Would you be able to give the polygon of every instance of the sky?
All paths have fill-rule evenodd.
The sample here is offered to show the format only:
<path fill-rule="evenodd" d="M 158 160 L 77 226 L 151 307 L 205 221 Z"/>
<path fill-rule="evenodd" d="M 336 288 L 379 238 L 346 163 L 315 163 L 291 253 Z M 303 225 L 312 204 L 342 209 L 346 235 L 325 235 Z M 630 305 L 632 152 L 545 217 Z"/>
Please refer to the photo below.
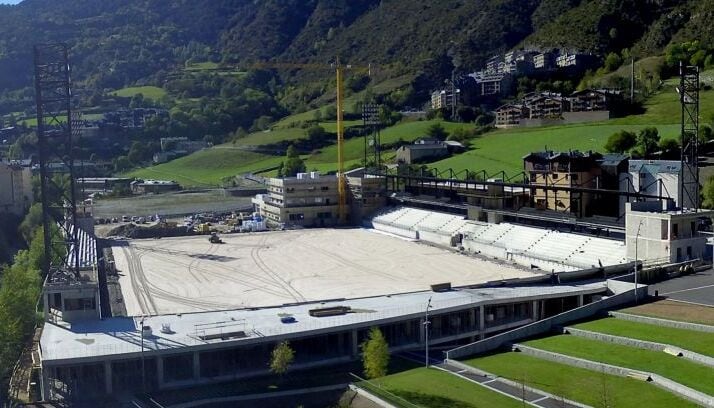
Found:
<path fill-rule="evenodd" d="M 21 2 L 23 0 L 0 0 L 0 4 L 17 4 Z"/>

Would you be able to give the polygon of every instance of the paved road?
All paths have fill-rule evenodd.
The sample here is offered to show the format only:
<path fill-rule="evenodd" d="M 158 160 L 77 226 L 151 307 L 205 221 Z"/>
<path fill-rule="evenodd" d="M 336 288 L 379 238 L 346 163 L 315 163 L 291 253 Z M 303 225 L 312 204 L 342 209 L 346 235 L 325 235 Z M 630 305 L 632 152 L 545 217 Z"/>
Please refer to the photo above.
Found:
<path fill-rule="evenodd" d="M 660 296 L 664 296 L 672 300 L 690 302 L 710 306 L 714 306 L 714 269 L 708 269 L 708 270 L 696 273 L 691 275 L 680 277 L 656 284 L 649 287 L 649 294 L 654 295 L 657 290 Z"/>

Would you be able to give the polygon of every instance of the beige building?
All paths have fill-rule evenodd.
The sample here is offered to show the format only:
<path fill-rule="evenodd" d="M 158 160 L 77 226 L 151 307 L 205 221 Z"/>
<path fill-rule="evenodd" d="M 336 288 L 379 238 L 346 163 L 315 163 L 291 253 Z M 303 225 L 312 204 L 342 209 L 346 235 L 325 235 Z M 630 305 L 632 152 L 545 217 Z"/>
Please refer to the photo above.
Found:
<path fill-rule="evenodd" d="M 529 175 L 532 188 L 533 201 L 535 208 L 576 214 L 580 216 L 592 214 L 591 206 L 593 198 L 591 193 L 572 192 L 568 190 L 549 189 L 537 187 L 568 187 L 599 188 L 598 184 L 602 171 L 598 163 L 602 156 L 596 153 L 572 151 L 568 152 L 558 152 L 547 151 L 532 153 L 524 157 L 524 170 Z"/>
<path fill-rule="evenodd" d="M 288 226 L 322 227 L 333 226 L 339 224 L 339 204 L 338 179 L 336 175 L 321 175 L 317 172 L 299 174 L 295 177 L 283 178 L 272 178 L 267 180 L 267 194 L 259 194 L 252 201 L 256 211 L 272 224 L 284 224 Z M 385 202 L 384 178 L 365 176 L 362 169 L 346 172 L 347 201 L 345 210 L 349 223 L 357 223 L 364 217 L 383 207 Z"/>
<path fill-rule="evenodd" d="M 267 180 L 267 194 L 262 194 L 253 199 L 253 203 L 259 213 L 272 223 L 283 223 L 287 225 L 306 226 L 329 226 L 336 225 L 339 221 L 339 201 L 337 177 L 333 175 L 321 175 L 315 171 L 311 173 L 299 173 L 297 177 L 281 178 L 272 178 Z"/>
<path fill-rule="evenodd" d="M 14 163 L 0 162 L 0 213 L 11 213 L 19 216 L 23 215 L 32 203 L 33 199 L 32 181 L 32 173 L 31 169 Z"/>

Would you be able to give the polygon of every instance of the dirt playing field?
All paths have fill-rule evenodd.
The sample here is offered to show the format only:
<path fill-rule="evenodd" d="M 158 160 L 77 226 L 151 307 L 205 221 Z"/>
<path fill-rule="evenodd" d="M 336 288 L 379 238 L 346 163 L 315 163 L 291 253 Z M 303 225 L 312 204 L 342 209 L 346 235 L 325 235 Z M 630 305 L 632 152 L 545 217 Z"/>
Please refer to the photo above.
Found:
<path fill-rule="evenodd" d="M 363 229 L 314 229 L 293 231 L 223 235 L 224 244 L 211 244 L 205 236 L 125 241 L 116 242 L 113 250 L 128 315 L 150 315 L 279 305 L 291 303 L 332 299 L 361 297 L 428 290 L 431 284 L 449 282 L 456 286 L 480 283 L 492 280 L 532 276 L 528 271 L 467 256 Z"/>

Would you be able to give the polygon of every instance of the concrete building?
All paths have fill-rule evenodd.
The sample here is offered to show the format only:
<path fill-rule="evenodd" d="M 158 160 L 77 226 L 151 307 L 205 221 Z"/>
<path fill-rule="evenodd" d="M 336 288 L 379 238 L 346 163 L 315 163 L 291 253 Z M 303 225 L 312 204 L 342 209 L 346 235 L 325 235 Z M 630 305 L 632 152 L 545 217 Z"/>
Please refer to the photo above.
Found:
<path fill-rule="evenodd" d="M 267 180 L 267 194 L 257 195 L 253 200 L 256 212 L 260 212 L 270 223 L 303 226 L 335 226 L 339 221 L 339 200 L 337 175 L 321 175 L 317 172 L 310 173 L 299 173 L 297 177 L 273 178 Z"/>
<path fill-rule="evenodd" d="M 176 181 L 162 180 L 156 180 L 148 179 L 146 180 L 136 180 L 130 183 L 130 187 L 133 194 L 151 194 L 149 193 L 157 194 L 180 190 L 180 186 Z"/>
<path fill-rule="evenodd" d="M 607 293 L 606 285 L 600 282 L 586 285 L 532 286 L 504 288 L 457 289 L 444 292 L 423 291 L 416 293 L 326 302 L 315 304 L 288 305 L 278 308 L 264 308 L 143 317 L 117 317 L 89 320 L 73 325 L 46 324 L 42 334 L 40 386 L 44 400 L 84 400 L 114 394 L 192 386 L 269 374 L 268 368 L 271 350 L 280 341 L 289 340 L 296 357 L 292 371 L 357 360 L 360 355 L 359 344 L 365 340 L 371 327 L 379 327 L 393 352 L 423 347 L 425 340 L 423 328 L 424 306 L 431 297 L 429 343 L 434 346 L 459 340 L 470 341 L 536 321 L 596 300 Z M 282 324 L 277 313 L 293 316 L 293 324 Z"/>
<path fill-rule="evenodd" d="M 0 162 L 0 213 L 9 213 L 22 216 L 33 201 L 32 178 L 32 171 L 30 167 L 24 166 L 16 162 Z"/>
<path fill-rule="evenodd" d="M 568 99 L 570 103 L 572 112 L 608 111 L 610 106 L 611 99 L 618 95 L 615 93 L 602 90 L 585 89 L 583 90 L 574 92 Z"/>
<path fill-rule="evenodd" d="M 555 68 L 555 57 L 553 53 L 549 52 L 543 52 L 533 56 L 533 62 L 535 70 L 549 70 Z"/>
<path fill-rule="evenodd" d="M 412 164 L 429 159 L 435 159 L 445 157 L 449 154 L 448 147 L 443 143 L 439 142 L 439 143 L 418 144 L 406 145 L 399 147 L 396 152 L 396 159 L 397 163 Z"/>
<path fill-rule="evenodd" d="M 626 204 L 626 234 L 627 260 L 632 261 L 636 260 L 652 263 L 672 263 L 705 258 L 707 237 L 699 232 L 706 223 L 714 214 L 710 211 L 685 211 L 669 208 L 656 201 L 636 202 Z"/>
<path fill-rule="evenodd" d="M 559 191 L 543 189 L 537 186 L 598 188 L 598 182 L 602 172 L 598 163 L 602 157 L 599 153 L 574 151 L 564 152 L 543 151 L 532 153 L 524 157 L 524 169 L 529 176 L 532 187 L 532 199 L 536 208 L 576 214 L 581 216 L 592 214 L 593 197 L 591 193 L 585 193 L 566 191 Z"/>
<path fill-rule="evenodd" d="M 689 183 L 692 179 L 692 173 L 689 169 L 683 168 L 680 161 L 672 160 L 629 160 L 629 171 L 621 179 L 621 184 L 620 189 L 623 191 L 637 191 L 644 194 L 655 195 L 671 198 L 674 202 L 676 207 L 683 208 L 698 208 L 698 202 L 687 194 L 681 194 L 683 198 L 680 203 L 680 180 L 683 176 Z"/>
<path fill-rule="evenodd" d="M 431 108 L 437 110 L 435 109 L 451 108 L 456 102 L 457 106 L 460 102 L 461 94 L 461 89 L 455 89 L 456 95 L 453 94 L 451 89 L 445 89 L 434 91 L 431 95 Z"/>

